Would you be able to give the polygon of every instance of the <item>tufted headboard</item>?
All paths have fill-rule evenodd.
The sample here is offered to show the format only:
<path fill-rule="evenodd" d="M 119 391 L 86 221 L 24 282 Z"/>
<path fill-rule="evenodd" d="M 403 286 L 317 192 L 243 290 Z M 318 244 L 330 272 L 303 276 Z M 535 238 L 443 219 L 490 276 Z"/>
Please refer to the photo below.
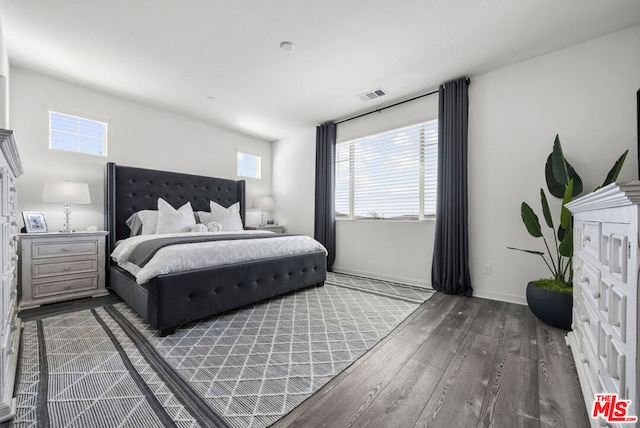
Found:
<path fill-rule="evenodd" d="M 107 238 L 108 255 L 112 252 L 117 241 L 129 237 L 130 231 L 125 222 L 134 212 L 146 209 L 157 210 L 157 200 L 160 196 L 177 209 L 187 202 L 191 202 L 194 211 L 209 211 L 209 201 L 213 200 L 226 208 L 236 202 L 240 201 L 240 214 L 244 226 L 245 218 L 245 180 L 233 180 L 122 166 L 118 166 L 114 163 L 108 162 L 106 166 L 105 175 L 105 229 L 110 232 Z"/>

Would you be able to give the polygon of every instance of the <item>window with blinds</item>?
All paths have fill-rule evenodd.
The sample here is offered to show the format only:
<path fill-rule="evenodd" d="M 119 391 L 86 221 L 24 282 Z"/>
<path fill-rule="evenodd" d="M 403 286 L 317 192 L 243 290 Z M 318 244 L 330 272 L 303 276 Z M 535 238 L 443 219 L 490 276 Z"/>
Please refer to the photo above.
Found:
<path fill-rule="evenodd" d="M 438 120 L 433 120 L 337 144 L 336 149 L 336 177 L 335 200 L 336 218 L 355 219 L 418 220 L 435 215 L 436 203 Z"/>
<path fill-rule="evenodd" d="M 51 150 L 60 150 L 102 156 L 106 156 L 107 144 L 107 123 L 75 116 L 49 111 L 50 147 Z"/>

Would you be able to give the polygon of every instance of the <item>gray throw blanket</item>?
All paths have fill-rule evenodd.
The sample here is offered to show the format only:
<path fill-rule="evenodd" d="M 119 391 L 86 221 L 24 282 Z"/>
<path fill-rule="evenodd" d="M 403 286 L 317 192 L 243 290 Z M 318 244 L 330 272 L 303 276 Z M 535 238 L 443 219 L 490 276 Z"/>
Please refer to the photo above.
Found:
<path fill-rule="evenodd" d="M 136 265 L 141 268 L 145 266 L 155 254 L 159 250 L 167 246 L 182 244 L 216 241 L 260 239 L 288 236 L 297 236 L 294 234 L 285 234 L 261 233 L 259 234 L 239 234 L 217 235 L 174 237 L 161 237 L 143 242 L 137 245 L 126 261 Z"/>

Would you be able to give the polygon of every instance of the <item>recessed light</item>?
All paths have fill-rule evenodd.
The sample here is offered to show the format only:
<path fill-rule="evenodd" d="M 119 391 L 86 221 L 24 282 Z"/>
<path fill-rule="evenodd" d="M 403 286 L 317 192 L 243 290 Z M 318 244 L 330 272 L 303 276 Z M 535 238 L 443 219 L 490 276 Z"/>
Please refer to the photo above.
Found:
<path fill-rule="evenodd" d="M 286 41 L 284 41 L 280 43 L 280 48 L 287 52 L 293 51 L 295 47 L 295 46 L 292 42 Z"/>

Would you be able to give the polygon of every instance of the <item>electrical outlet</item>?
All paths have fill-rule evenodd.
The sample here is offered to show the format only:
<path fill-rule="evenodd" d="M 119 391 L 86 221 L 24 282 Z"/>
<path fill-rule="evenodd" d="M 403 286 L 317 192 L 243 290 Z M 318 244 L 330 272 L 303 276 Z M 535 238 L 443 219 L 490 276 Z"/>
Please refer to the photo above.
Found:
<path fill-rule="evenodd" d="M 490 264 L 485 264 L 484 267 L 484 274 L 487 275 L 491 275 L 492 273 L 492 265 Z"/>

